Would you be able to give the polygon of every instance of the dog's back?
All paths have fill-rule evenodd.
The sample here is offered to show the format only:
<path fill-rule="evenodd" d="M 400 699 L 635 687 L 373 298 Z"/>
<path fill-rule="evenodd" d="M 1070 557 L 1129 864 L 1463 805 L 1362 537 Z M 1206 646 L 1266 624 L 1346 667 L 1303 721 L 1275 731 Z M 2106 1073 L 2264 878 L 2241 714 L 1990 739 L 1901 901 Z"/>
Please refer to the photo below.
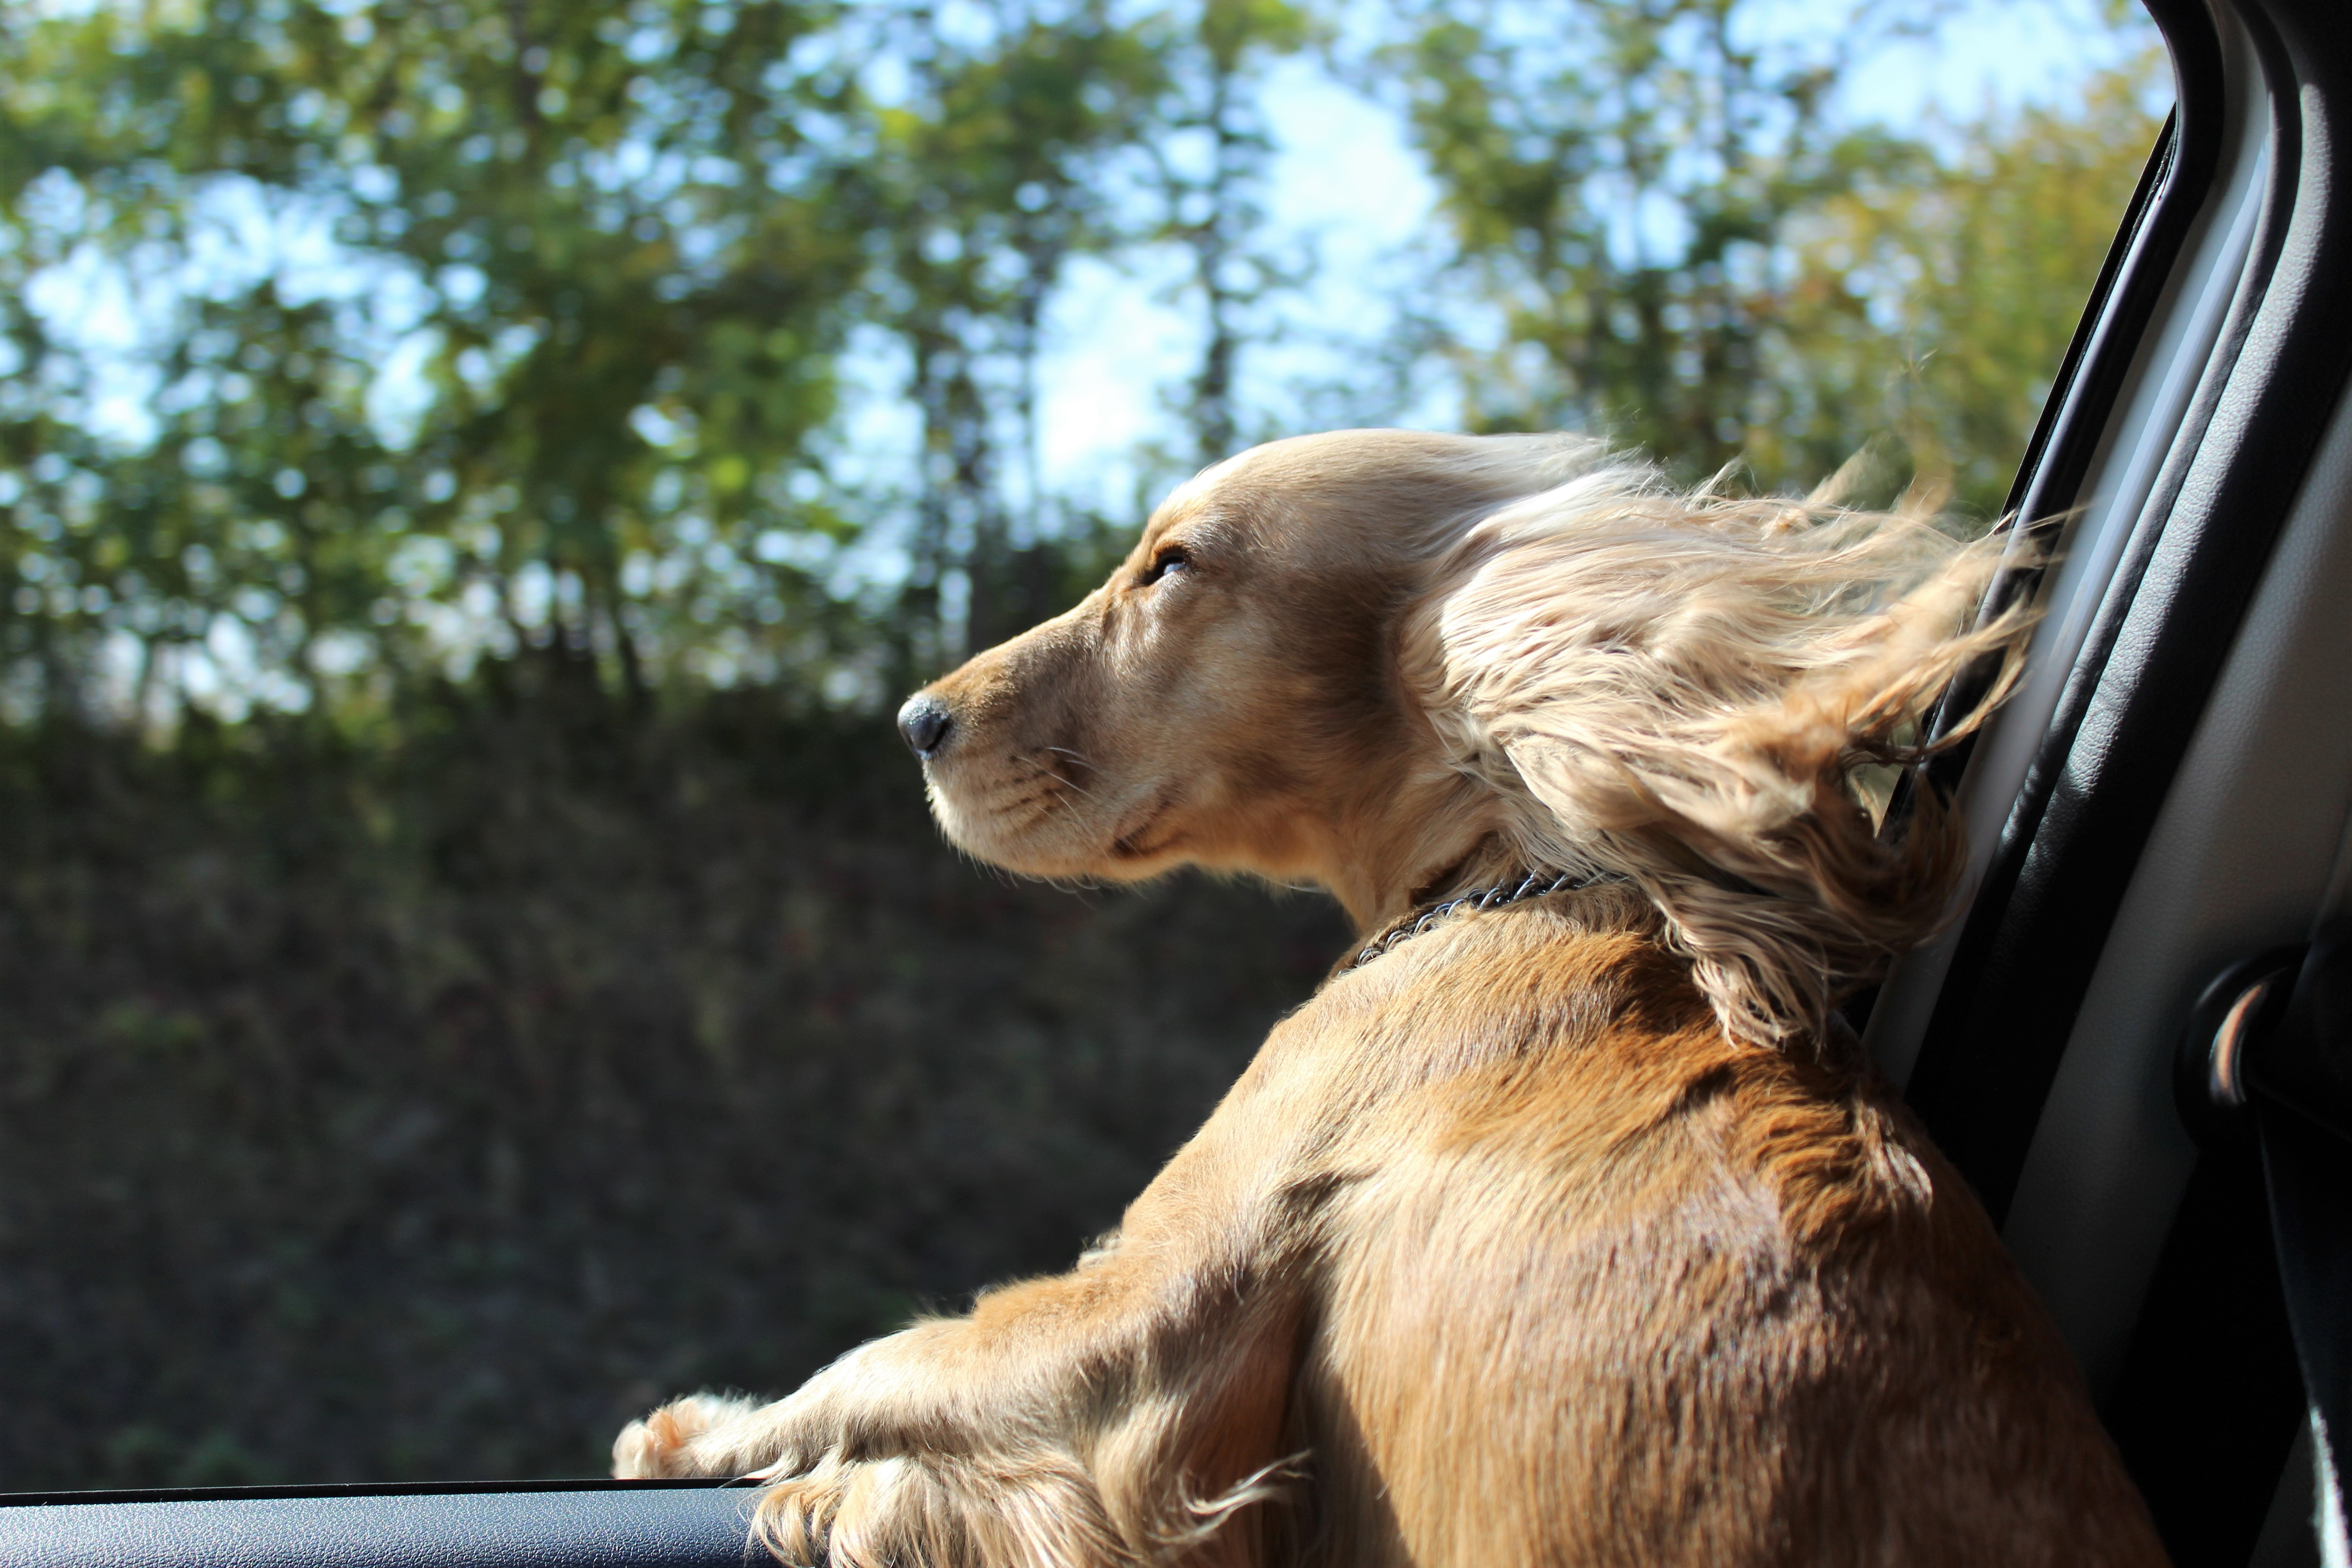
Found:
<path fill-rule="evenodd" d="M 1590 892 L 1455 921 L 1334 984 L 1269 1043 L 1269 1065 L 1287 1055 L 1348 1097 L 1343 1134 L 1299 1176 L 1328 1190 L 1311 1347 L 1303 1361 L 1296 1421 L 1314 1461 L 1325 1561 L 1351 1563 L 2154 1563 L 2163 1554 L 2065 1352 L 1967 1189 L 1845 1044 L 1824 1063 L 1727 1042 L 1684 970 L 1649 937 L 1633 899 Z"/>

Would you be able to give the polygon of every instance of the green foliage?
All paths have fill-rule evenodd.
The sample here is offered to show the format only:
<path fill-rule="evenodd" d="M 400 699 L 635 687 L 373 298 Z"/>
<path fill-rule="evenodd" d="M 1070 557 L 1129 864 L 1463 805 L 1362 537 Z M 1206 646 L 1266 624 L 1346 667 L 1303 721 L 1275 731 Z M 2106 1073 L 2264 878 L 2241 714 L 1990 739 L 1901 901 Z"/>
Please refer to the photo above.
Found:
<path fill-rule="evenodd" d="M 1910 153 L 1881 134 L 1833 134 L 1822 113 L 1836 68 L 1817 59 L 1777 64 L 1733 40 L 1737 0 L 1593 1 L 1535 17 L 1498 6 L 1469 16 L 1450 6 L 1415 14 L 1413 31 L 1389 61 L 1409 95 L 1414 126 L 1438 175 L 1462 263 L 1506 312 L 1505 350 L 1468 372 L 1471 419 L 1483 427 L 1596 424 L 1632 442 L 1709 469 L 1737 455 L 1772 384 L 1759 374 L 1760 343 L 1775 323 L 1774 250 L 1792 214 L 1850 184 L 1858 169 Z M 1511 374 L 1530 349 L 1534 374 Z"/>
<path fill-rule="evenodd" d="M 2154 132 L 2131 74 L 2100 89 L 2083 111 L 1948 128 L 1924 138 L 1839 123 L 1829 110 L 1858 49 L 1913 16 L 1901 0 L 1865 5 L 1831 34 L 1775 38 L 1752 0 L 1400 7 L 1375 26 L 1287 0 L 1206 0 L 1131 13 L 1096 0 L 975 0 L 955 6 L 642 0 L 604 11 L 527 0 L 121 0 L 0 14 L 0 698 L 15 716 L 74 711 L 170 725 L 189 704 L 382 715 L 394 689 L 533 647 L 571 649 L 632 701 L 751 681 L 808 704 L 866 704 L 1057 606 L 1121 525 L 1053 496 L 1039 464 L 1039 367 L 1048 311 L 1076 257 L 1170 257 L 1201 333 L 1197 369 L 1167 395 L 1181 430 L 1145 467 L 1162 475 L 1293 426 L 1297 414 L 1249 405 L 1241 362 L 1279 331 L 1279 300 L 1307 280 L 1301 250 L 1266 233 L 1268 69 L 1318 47 L 1401 103 L 1436 183 L 1450 249 L 1392 332 L 1367 326 L 1360 360 L 1437 355 L 1475 428 L 1589 425 L 1702 471 L 1744 456 L 1767 485 L 1804 484 L 1885 431 L 1990 506 L 2080 301 L 2129 165 Z M 917 431 L 900 472 L 845 413 L 845 386 L 880 380 Z M 112 317 L 138 333 L 110 362 L 71 326 Z"/>
<path fill-rule="evenodd" d="M 1601 0 L 1530 10 L 1492 1 L 1482 9 L 1418 9 L 1382 62 L 1440 181 L 1457 273 L 1503 317 L 1500 342 L 1479 350 L 1456 342 L 1467 422 L 1476 428 L 1598 427 L 1700 474 L 1743 460 L 1767 487 L 1807 487 L 1878 436 L 1893 435 L 1925 469 L 1962 473 L 1961 498 L 1986 517 L 1997 506 L 2158 126 L 2142 101 L 2158 57 L 2099 81 L 2082 115 L 2042 111 L 1906 136 L 1877 126 L 1840 127 L 1826 111 L 1861 46 L 1916 24 L 1922 7 L 1862 3 L 1837 26 L 1772 46 L 1753 42 L 1759 7 L 1735 0 Z"/>
<path fill-rule="evenodd" d="M 800 609 L 807 584 L 761 559 L 758 536 L 839 529 L 833 513 L 795 499 L 792 482 L 835 405 L 831 352 L 845 332 L 870 175 L 838 155 L 848 89 L 815 6 L 637 5 L 622 13 L 470 3 L 384 4 L 358 10 L 206 0 L 186 7 L 102 8 L 66 20 L 16 16 L 5 115 L 15 283 L 72 244 L 109 238 L 125 267 L 182 266 L 225 225 L 326 227 L 373 299 L 289 300 L 277 278 L 205 279 L 171 303 L 151 441 L 126 455 L 62 426 L 40 395 L 75 369 L 20 310 L 5 442 L 32 472 L 17 517 L 23 534 L 63 528 L 37 578 L 79 586 L 84 620 L 59 628 L 37 613 L 9 629 L 25 642 L 124 627 L 152 654 L 222 635 L 257 644 L 261 668 L 299 687 L 352 669 L 402 670 L 441 613 L 464 605 L 491 646 L 551 639 L 609 650 L 630 686 L 641 682 L 641 643 L 671 641 L 712 599 Z M 427 397 L 403 439 L 387 440 L 367 407 L 375 356 L 408 343 Z M 687 565 L 663 594 L 628 594 L 624 563 L 635 550 Z M 73 209 L 67 224 L 39 223 L 45 203 Z"/>
<path fill-rule="evenodd" d="M 901 605 L 921 640 L 912 649 L 915 668 L 938 668 L 1057 609 L 1050 556 L 1033 538 L 1017 546 L 1003 448 L 1015 447 L 1023 491 L 1033 509 L 1045 499 L 1037 467 L 1037 370 L 1046 304 L 1070 257 L 1116 245 L 1122 231 L 1108 189 L 1108 164 L 1149 132 L 1153 98 L 1164 88 L 1164 60 L 1143 35 L 1112 26 L 1098 4 L 1050 26 L 1010 9 L 985 47 L 958 48 L 932 37 L 919 40 L 910 67 L 920 88 L 909 106 L 883 115 L 877 166 L 892 195 L 880 317 L 905 344 L 908 394 L 921 416 L 908 591 Z M 942 624 L 940 592 L 960 577 L 964 606 Z"/>
<path fill-rule="evenodd" d="M 252 666 L 260 694 L 299 706 L 357 672 L 397 681 L 471 654 L 553 644 L 595 654 L 622 687 L 817 673 L 863 641 L 815 570 L 856 533 L 825 464 L 844 343 L 853 325 L 879 325 L 904 342 L 925 426 L 912 587 L 936 587 L 946 555 L 994 581 L 1007 550 L 988 374 L 997 358 L 1034 368 L 1042 304 L 1067 255 L 1104 242 L 1097 161 L 1139 135 L 1161 68 L 1150 41 L 1087 4 L 1049 22 L 1007 6 L 971 45 L 951 44 L 929 18 L 805 5 L 639 3 L 619 12 L 460 0 L 347 8 L 210 1 L 10 22 L 16 71 L 0 102 L 12 369 L 0 420 L 17 548 L 0 571 L 20 706 L 88 706 L 108 633 L 137 642 L 132 708 L 186 648 Z M 20 301 L 42 269 L 103 259 L 179 282 L 160 328 L 152 437 L 124 451 L 60 409 L 89 371 Z M 289 298 L 279 277 L 232 278 L 201 260 L 259 229 L 292 245 L 330 232 L 343 297 Z M 866 91 L 856 71 L 879 51 L 902 62 L 911 84 L 898 102 Z M 420 407 L 386 417 L 383 361 L 402 356 Z"/>
<path fill-rule="evenodd" d="M 1960 127 L 1958 156 L 1948 163 L 1915 159 L 1872 167 L 1849 189 L 1809 213 L 1793 233 L 1794 268 L 1772 371 L 1805 396 L 1779 428 L 1757 431 L 1750 444 L 1762 467 L 1789 473 L 1864 429 L 1885 431 L 1906 446 L 1921 475 L 1983 519 L 2000 506 L 2082 307 L 2159 130 L 2144 101 L 2145 84 L 2162 64 L 2155 55 L 2092 79 L 2080 113 L 2032 109 Z"/>

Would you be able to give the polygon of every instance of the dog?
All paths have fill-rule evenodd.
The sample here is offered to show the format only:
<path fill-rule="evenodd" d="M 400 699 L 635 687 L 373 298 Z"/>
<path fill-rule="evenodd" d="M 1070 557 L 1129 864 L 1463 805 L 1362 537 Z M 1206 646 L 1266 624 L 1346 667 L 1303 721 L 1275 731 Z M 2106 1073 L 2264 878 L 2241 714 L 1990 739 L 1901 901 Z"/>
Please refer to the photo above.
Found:
<path fill-rule="evenodd" d="M 1832 1005 L 1944 918 L 1962 866 L 1958 828 L 1924 792 L 1897 831 L 1880 831 L 1865 781 L 1918 762 L 1923 716 L 1958 671 L 1985 660 L 2015 673 L 2031 616 L 1977 616 L 2002 542 L 1956 543 L 1917 514 L 1676 490 L 1654 468 L 1584 438 L 1358 431 L 1274 442 L 1211 468 L 1171 494 L 1110 580 L 1071 611 L 974 658 L 911 699 L 898 716 L 947 837 L 981 860 L 1040 879 L 1131 882 L 1192 865 L 1328 889 L 1363 933 L 1313 998 L 1279 1024 L 1210 1119 L 1071 1273 L 985 1291 L 967 1316 L 931 1319 L 852 1352 L 779 1403 L 696 1394 L 631 1424 L 614 1444 L 617 1476 L 755 1478 L 758 1535 L 782 1562 L 856 1568 L 1332 1564 L 2155 1564 L 2164 1553 L 2063 1344 L 1963 1183 L 1869 1066 Z"/>

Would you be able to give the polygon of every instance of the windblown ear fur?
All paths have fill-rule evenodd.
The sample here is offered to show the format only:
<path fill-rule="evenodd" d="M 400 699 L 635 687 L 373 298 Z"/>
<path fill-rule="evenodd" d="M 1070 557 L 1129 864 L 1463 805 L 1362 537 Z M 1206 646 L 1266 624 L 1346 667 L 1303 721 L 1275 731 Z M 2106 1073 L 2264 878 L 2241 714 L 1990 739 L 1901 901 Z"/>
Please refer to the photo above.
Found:
<path fill-rule="evenodd" d="M 1622 872 L 1645 889 L 1731 1036 L 1773 1044 L 1815 1037 L 1832 1003 L 1935 929 L 1948 903 L 1963 863 L 1957 827 L 1926 798 L 1895 839 L 1883 843 L 1858 795 L 1855 770 L 1871 763 L 1916 764 L 1924 713 L 1959 670 L 1988 653 L 2004 659 L 1994 691 L 1948 741 L 1979 723 L 2014 679 L 2032 616 L 2017 609 L 1974 626 L 1975 608 L 2001 558 L 2002 536 L 1960 545 L 1916 515 L 1856 512 L 1811 501 L 1736 500 L 1676 492 L 1648 467 L 1620 463 L 1512 504 L 1469 526 L 1443 555 L 1400 628 L 1401 673 L 1458 768 L 1505 798 L 1507 851 L 1529 867 Z"/>

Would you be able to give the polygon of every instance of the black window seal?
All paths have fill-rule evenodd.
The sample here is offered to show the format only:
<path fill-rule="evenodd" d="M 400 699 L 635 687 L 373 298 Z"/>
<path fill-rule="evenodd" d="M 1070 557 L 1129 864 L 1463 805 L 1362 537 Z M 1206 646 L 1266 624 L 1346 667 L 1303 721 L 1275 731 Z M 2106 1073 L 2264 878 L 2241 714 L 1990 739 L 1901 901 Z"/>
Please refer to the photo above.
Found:
<path fill-rule="evenodd" d="M 745 1484 L 737 1481 L 698 1479 L 615 1479 L 609 1478 L 406 1482 L 365 1482 L 0 1492 L 0 1508 L 107 1504 L 200 1502 L 380 1497 L 646 1491 L 717 1489 Z"/>
<path fill-rule="evenodd" d="M 2252 0 L 2232 6 L 2252 39 L 2271 108 L 2270 172 L 2247 279 L 2212 359 L 2248 374 L 2209 375 L 2101 606 L 1968 916 L 1922 1040 L 1906 1095 L 1997 1221 L 2005 1218 L 2058 1066 L 2130 879 L 2343 384 L 2352 308 L 2333 283 L 2352 271 L 2352 212 L 2302 164 L 2306 116 L 2339 110 L 2352 102 L 2336 85 L 2352 64 L 2339 0 Z M 2063 512 L 2109 420 L 2122 376 L 2101 354 L 2129 361 L 2211 183 L 2224 126 L 2219 41 L 2200 5 L 2164 0 L 2148 5 L 2171 47 L 2180 87 L 2173 173 L 2149 210 L 2150 239 L 2123 279 L 2084 359 L 2084 377 L 2106 377 L 2107 405 L 2071 397 L 2037 467 L 2018 486 L 2031 518 Z M 2117 651 L 2144 587 L 2162 595 L 2163 634 Z M 2293 310 L 2292 330 L 2280 328 L 2273 305 Z M 2148 575 L 2162 548 L 2168 562 L 2159 582 Z"/>

